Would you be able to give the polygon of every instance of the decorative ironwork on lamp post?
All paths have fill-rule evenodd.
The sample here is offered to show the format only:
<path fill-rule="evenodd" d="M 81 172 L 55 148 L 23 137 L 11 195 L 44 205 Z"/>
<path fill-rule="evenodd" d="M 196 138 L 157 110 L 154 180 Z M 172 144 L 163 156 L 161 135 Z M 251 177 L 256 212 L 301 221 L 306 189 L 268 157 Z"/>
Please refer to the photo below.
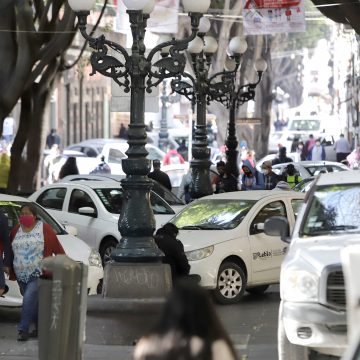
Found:
<path fill-rule="evenodd" d="M 106 40 L 104 35 L 94 38 L 86 32 L 87 17 L 94 1 L 90 0 L 69 0 L 69 4 L 76 13 L 80 32 L 88 42 L 93 51 L 90 58 L 92 69 L 91 75 L 97 72 L 114 80 L 118 85 L 123 87 L 125 92 L 130 92 L 130 121 L 128 135 L 129 148 L 126 153 L 128 158 L 122 160 L 122 167 L 127 176 L 121 182 L 123 193 L 122 207 L 118 226 L 122 237 L 116 249 L 112 252 L 111 257 L 114 261 L 135 262 L 155 262 L 161 259 L 162 254 L 156 245 L 152 236 L 155 229 L 155 220 L 150 201 L 151 182 L 147 177 L 151 167 L 150 161 L 146 157 L 148 153 L 145 148 L 146 140 L 146 134 L 144 118 L 145 90 L 150 93 L 152 88 L 158 86 L 164 79 L 176 76 L 184 71 L 186 59 L 182 52 L 187 48 L 189 42 L 193 40 L 197 35 L 200 19 L 207 10 L 210 4 L 210 0 L 183 0 L 184 9 L 190 14 L 192 31 L 188 37 L 180 40 L 172 39 L 156 46 L 146 55 L 144 42 L 147 20 L 156 0 L 124 0 L 130 22 L 133 41 L 130 54 L 119 44 Z M 154 60 L 155 55 L 162 52 L 167 47 L 171 56 Z M 108 54 L 110 50 L 118 56 Z"/>
<path fill-rule="evenodd" d="M 220 82 L 212 83 L 209 99 L 220 102 L 229 109 L 228 135 L 225 143 L 227 148 L 226 153 L 227 162 L 229 171 L 236 176 L 239 176 L 238 161 L 238 150 L 237 152 L 238 143 L 236 135 L 236 114 L 239 107 L 243 104 L 255 98 L 255 92 L 256 86 L 260 83 L 263 73 L 267 69 L 267 64 L 265 60 L 260 58 L 255 61 L 254 66 L 258 77 L 256 82 L 241 85 L 240 80 L 241 56 L 247 49 L 247 42 L 239 36 L 230 39 L 229 46 L 230 59 L 224 66 L 228 69 L 213 75 L 210 81 L 214 81 L 218 77 L 222 78 Z"/>

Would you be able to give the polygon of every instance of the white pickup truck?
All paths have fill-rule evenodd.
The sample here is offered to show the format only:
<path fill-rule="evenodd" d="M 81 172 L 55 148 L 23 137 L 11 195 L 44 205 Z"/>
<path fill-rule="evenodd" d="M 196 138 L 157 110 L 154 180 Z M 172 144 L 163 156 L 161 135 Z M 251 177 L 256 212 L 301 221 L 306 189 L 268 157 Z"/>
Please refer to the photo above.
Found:
<path fill-rule="evenodd" d="M 347 345 L 346 295 L 343 271 L 341 263 L 341 251 L 349 245 L 360 244 L 360 171 L 349 171 L 336 173 L 322 174 L 317 180 L 310 191 L 298 216 L 291 239 L 287 239 L 288 225 L 286 219 L 279 217 L 270 218 L 265 223 L 265 233 L 269 235 L 281 235 L 284 241 L 290 242 L 289 250 L 281 266 L 280 285 L 281 302 L 279 312 L 278 337 L 279 360 L 307 360 L 312 352 L 316 352 L 336 356 L 342 356 Z"/>

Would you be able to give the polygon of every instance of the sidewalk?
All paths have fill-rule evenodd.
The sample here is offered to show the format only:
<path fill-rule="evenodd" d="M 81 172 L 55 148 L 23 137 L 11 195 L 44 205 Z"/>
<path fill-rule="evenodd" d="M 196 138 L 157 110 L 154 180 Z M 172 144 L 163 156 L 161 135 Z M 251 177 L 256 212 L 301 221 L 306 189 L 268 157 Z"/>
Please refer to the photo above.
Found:
<path fill-rule="evenodd" d="M 24 343 L 19 342 L 14 339 L 0 339 L 0 360 L 38 360 L 38 340 L 30 340 Z M 131 360 L 134 347 L 132 346 L 106 345 L 101 345 L 85 344 L 83 353 L 85 360 L 101 360 L 108 359 Z"/>
<path fill-rule="evenodd" d="M 15 338 L 11 339 L 0 339 L 0 360 L 38 360 L 38 340 L 30 340 L 24 343 L 19 342 Z M 133 346 L 107 345 L 102 345 L 86 344 L 85 342 L 83 352 L 84 356 L 84 360 L 111 360 L 115 359 L 122 360 L 132 360 Z M 240 360 L 244 360 L 247 359 L 246 353 L 247 343 L 248 339 L 242 338 L 243 344 L 234 343 Z"/>
<path fill-rule="evenodd" d="M 135 301 L 108 300 L 106 301 L 99 296 L 95 296 L 88 299 L 86 321 L 86 340 L 83 349 L 83 360 L 132 360 L 132 355 L 134 348 L 133 341 L 138 339 L 144 334 L 149 331 L 158 316 L 163 302 Z M 14 309 L 11 313 L 12 321 L 2 324 L 0 331 L 0 360 L 38 360 L 38 339 L 31 339 L 26 342 L 18 342 L 16 339 L 17 335 L 16 324 L 19 314 L 19 310 Z M 241 360 L 247 359 L 248 345 L 250 334 L 230 333 L 230 336 Z"/>

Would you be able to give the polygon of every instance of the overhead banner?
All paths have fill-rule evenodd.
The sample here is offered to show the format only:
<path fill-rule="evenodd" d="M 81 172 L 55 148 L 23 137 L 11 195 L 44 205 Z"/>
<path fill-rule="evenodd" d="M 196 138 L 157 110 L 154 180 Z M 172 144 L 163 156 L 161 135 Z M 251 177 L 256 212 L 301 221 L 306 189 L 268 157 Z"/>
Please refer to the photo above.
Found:
<path fill-rule="evenodd" d="M 178 16 L 179 0 L 156 0 L 156 4 L 154 10 L 151 12 L 150 17 L 147 22 L 147 30 L 156 33 L 164 33 L 177 34 L 178 30 Z M 126 12 L 126 8 L 122 1 L 117 1 L 117 14 L 115 24 L 115 31 L 127 34 L 130 30 L 129 18 Z"/>
<path fill-rule="evenodd" d="M 244 33 L 247 35 L 270 34 L 278 33 L 299 32 L 304 32 L 306 29 L 305 16 L 305 12 L 303 0 L 243 0 L 243 17 Z"/>

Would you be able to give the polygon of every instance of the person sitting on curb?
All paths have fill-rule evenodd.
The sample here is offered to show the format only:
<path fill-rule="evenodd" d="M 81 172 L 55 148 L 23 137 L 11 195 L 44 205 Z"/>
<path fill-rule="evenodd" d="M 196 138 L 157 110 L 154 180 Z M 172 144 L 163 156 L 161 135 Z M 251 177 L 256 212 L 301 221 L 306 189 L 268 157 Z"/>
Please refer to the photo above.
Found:
<path fill-rule="evenodd" d="M 158 229 L 154 238 L 156 243 L 159 248 L 164 254 L 163 263 L 169 264 L 171 268 L 172 279 L 174 284 L 179 278 L 181 278 L 188 276 L 190 271 L 190 266 L 187 258 L 185 254 L 183 244 L 176 238 L 179 231 L 176 225 L 171 223 L 167 223 Z"/>

